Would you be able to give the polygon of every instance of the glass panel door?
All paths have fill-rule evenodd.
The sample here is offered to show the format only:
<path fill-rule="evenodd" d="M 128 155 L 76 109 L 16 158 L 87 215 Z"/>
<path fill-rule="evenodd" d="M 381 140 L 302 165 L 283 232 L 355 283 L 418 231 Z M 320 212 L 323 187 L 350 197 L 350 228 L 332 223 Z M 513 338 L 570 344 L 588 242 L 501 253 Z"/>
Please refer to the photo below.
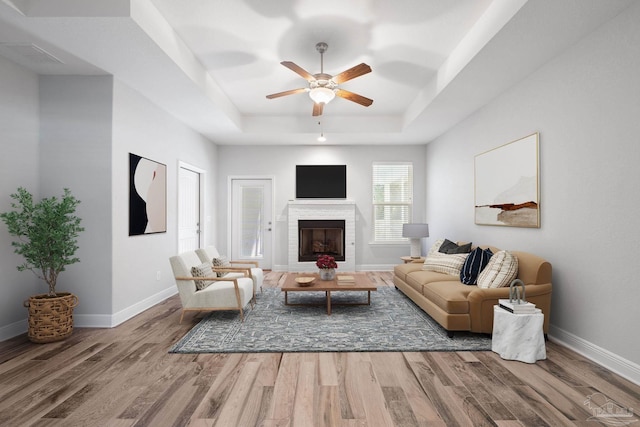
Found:
<path fill-rule="evenodd" d="M 233 260 L 253 260 L 258 261 L 261 268 L 266 269 L 271 269 L 272 218 L 271 206 L 272 188 L 272 179 L 232 179 L 232 210 L 231 227 L 232 231 L 231 242 L 231 252 Z"/>

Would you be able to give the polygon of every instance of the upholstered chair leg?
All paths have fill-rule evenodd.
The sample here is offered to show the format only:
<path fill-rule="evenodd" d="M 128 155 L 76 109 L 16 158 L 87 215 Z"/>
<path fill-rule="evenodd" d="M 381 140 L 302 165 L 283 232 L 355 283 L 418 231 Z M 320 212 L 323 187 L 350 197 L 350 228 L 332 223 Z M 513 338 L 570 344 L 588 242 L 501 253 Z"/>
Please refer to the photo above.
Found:
<path fill-rule="evenodd" d="M 181 324 L 185 313 L 185 310 L 183 309 L 180 317 L 179 324 Z"/>

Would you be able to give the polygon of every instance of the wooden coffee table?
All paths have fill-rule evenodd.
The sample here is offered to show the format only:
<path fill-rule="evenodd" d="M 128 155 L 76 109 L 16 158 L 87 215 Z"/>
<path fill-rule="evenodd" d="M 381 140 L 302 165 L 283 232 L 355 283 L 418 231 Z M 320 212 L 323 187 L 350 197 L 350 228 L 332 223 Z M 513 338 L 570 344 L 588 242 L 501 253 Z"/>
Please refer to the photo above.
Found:
<path fill-rule="evenodd" d="M 288 273 L 284 283 L 280 289 L 285 295 L 285 305 L 293 306 L 316 305 L 319 304 L 289 303 L 288 296 L 288 292 L 325 292 L 327 312 L 330 316 L 332 304 L 331 297 L 331 292 L 367 292 L 367 302 L 339 303 L 334 303 L 334 305 L 370 305 L 371 297 L 371 291 L 378 291 L 374 283 L 370 281 L 364 273 L 353 273 L 337 274 L 335 280 L 328 281 L 320 280 L 318 274 L 304 273 Z M 301 286 L 295 281 L 296 277 L 309 277 L 309 275 L 316 278 L 310 286 Z M 354 280 L 348 282 L 338 280 L 339 276 L 350 276 Z"/>

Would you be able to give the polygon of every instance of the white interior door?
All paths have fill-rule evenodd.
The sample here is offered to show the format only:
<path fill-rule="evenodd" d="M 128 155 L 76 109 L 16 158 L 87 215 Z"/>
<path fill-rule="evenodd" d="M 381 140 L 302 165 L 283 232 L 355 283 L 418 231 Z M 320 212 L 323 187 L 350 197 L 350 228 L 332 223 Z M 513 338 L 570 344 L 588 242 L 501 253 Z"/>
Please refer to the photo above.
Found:
<path fill-rule="evenodd" d="M 201 210 L 200 193 L 200 173 L 180 166 L 179 171 L 179 188 L 178 195 L 179 201 L 178 224 L 178 245 L 179 253 L 195 250 L 201 247 L 201 237 L 200 227 L 201 221 L 200 214 Z"/>
<path fill-rule="evenodd" d="M 231 223 L 231 253 L 232 259 L 241 260 L 253 260 L 258 261 L 261 268 L 266 269 L 272 269 L 272 230 L 273 226 L 272 213 L 272 179 L 240 179 L 232 178 Z"/>

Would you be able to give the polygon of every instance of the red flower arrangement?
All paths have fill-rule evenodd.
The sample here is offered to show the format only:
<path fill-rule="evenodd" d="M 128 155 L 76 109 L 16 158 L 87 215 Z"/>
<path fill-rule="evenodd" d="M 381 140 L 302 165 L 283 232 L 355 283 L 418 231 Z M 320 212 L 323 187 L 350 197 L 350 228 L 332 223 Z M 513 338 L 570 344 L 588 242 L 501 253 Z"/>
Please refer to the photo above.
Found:
<path fill-rule="evenodd" d="M 338 268 L 338 266 L 336 262 L 334 257 L 329 255 L 322 255 L 317 259 L 316 264 L 316 266 L 321 269 L 325 269 Z"/>

